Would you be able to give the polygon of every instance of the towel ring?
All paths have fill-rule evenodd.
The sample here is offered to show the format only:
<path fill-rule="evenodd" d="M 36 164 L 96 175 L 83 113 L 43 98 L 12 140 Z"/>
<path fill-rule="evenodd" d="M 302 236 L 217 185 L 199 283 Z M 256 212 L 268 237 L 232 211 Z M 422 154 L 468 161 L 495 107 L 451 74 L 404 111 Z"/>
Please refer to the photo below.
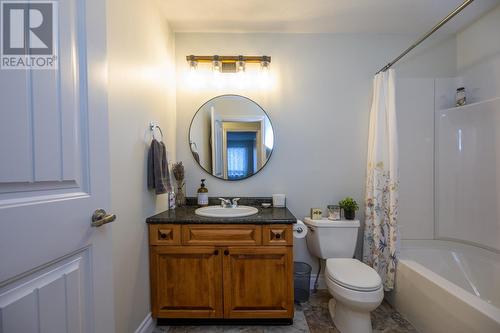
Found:
<path fill-rule="evenodd" d="M 155 133 L 154 130 L 157 129 L 158 129 L 161 135 L 161 140 L 162 142 L 164 137 L 160 126 L 156 124 L 152 123 L 150 123 L 149 126 L 153 139 L 156 139 L 154 133 Z"/>

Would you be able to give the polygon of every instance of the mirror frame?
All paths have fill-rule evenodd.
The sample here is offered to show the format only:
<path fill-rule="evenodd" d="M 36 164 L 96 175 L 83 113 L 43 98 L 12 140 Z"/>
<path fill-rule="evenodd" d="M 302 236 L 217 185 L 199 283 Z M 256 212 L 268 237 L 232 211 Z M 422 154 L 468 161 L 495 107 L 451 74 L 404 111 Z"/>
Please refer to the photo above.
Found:
<path fill-rule="evenodd" d="M 188 134 L 188 142 L 189 150 L 194 161 L 202 170 L 211 176 L 217 179 L 224 181 L 235 182 L 245 180 L 252 177 L 256 175 L 264 169 L 270 161 L 272 156 L 275 149 L 276 138 L 275 129 L 272 121 L 268 114 L 261 105 L 256 102 L 250 98 L 242 95 L 236 94 L 223 94 L 214 97 L 208 100 L 201 105 L 193 116 L 190 123 Z M 245 99 L 253 103 L 260 108 L 269 121 L 270 124 L 273 131 L 273 148 L 270 153 L 266 161 L 258 171 L 252 174 L 243 178 L 235 179 L 227 179 L 215 176 L 204 168 L 196 160 L 193 153 L 190 142 L 191 132 L 192 126 L 195 118 L 202 109 L 206 105 L 215 99 L 222 97 L 240 97 Z"/>

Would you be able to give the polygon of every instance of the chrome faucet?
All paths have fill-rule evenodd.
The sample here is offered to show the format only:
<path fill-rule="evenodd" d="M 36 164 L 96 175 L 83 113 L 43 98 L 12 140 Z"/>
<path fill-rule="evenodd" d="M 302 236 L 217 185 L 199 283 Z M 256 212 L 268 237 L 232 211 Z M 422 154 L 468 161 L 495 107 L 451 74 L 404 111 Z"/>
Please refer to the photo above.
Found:
<path fill-rule="evenodd" d="M 224 208 L 236 208 L 238 205 L 238 200 L 240 200 L 240 198 L 233 198 L 232 201 L 228 199 L 223 198 L 219 198 L 220 201 L 221 199 L 221 207 Z"/>
<path fill-rule="evenodd" d="M 231 208 L 236 208 L 238 205 L 238 200 L 239 202 L 240 198 L 233 198 L 232 201 Z"/>
<path fill-rule="evenodd" d="M 220 204 L 222 208 L 227 208 L 231 207 L 231 201 L 228 199 L 223 198 L 219 198 L 220 201 L 221 199 L 221 204 Z"/>

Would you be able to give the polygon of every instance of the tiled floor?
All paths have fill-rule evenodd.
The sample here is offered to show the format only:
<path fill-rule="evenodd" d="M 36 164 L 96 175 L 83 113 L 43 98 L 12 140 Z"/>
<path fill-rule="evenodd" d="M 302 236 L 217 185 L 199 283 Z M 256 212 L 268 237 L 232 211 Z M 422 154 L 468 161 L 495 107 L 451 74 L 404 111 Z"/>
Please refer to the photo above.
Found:
<path fill-rule="evenodd" d="M 293 326 L 170 326 L 172 327 L 160 326 L 156 327 L 153 333 L 260 333 L 339 333 L 330 318 L 328 310 L 328 303 L 330 296 L 326 290 L 319 290 L 316 294 L 312 294 L 309 301 L 296 306 L 294 321 Z M 372 319 L 373 333 L 418 333 L 407 320 L 406 320 L 386 302 L 385 302 L 372 313 Z"/>

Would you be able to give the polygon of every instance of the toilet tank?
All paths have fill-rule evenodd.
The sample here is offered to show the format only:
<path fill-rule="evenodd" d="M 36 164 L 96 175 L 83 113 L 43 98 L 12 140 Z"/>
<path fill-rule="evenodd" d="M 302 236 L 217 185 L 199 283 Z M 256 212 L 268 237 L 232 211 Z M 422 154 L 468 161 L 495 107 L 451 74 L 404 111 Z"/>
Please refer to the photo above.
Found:
<path fill-rule="evenodd" d="M 353 258 L 356 247 L 358 232 L 360 225 L 359 220 L 349 220 L 333 221 L 325 219 L 319 220 L 313 220 L 309 218 L 305 218 L 304 222 L 308 228 L 308 232 L 306 236 L 306 240 L 309 251 L 314 255 L 322 259 L 335 258 Z"/>

